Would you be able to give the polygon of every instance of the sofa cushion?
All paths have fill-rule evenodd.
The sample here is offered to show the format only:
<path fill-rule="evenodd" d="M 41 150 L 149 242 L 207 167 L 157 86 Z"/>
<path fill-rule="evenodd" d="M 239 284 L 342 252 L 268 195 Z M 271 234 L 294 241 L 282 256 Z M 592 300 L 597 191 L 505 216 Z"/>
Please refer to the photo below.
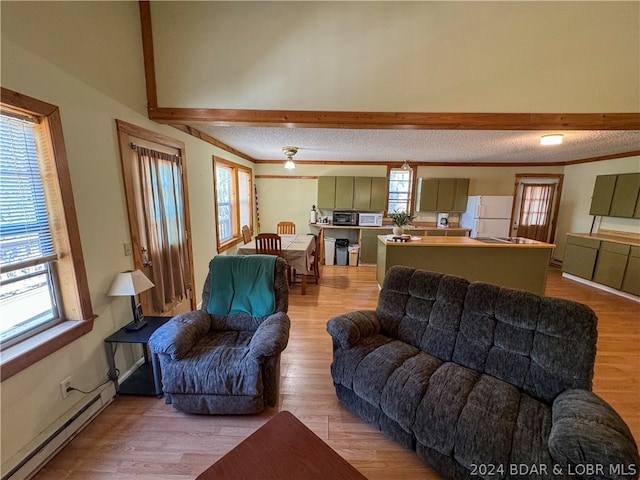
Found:
<path fill-rule="evenodd" d="M 392 341 L 389 337 L 380 334 L 366 337 L 353 347 L 348 349 L 344 349 L 340 348 L 334 351 L 334 358 L 331 367 L 331 372 L 334 384 L 341 384 L 350 389 L 353 389 L 353 382 L 356 371 L 362 359 L 382 345 Z"/>

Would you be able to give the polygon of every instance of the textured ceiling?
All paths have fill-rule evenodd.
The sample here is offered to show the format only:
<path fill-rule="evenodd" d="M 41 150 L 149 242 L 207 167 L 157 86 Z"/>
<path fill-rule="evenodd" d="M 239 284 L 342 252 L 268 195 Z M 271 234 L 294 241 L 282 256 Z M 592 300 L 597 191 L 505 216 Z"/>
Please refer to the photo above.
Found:
<path fill-rule="evenodd" d="M 419 163 L 443 162 L 452 163 L 547 163 L 568 162 L 640 150 L 640 131 L 622 131 L 618 130 L 549 131 L 411 130 L 255 127 L 203 126 L 193 124 L 194 128 L 202 131 L 233 148 L 257 160 L 285 160 L 281 147 L 289 145 L 300 148 L 293 160 L 304 161 L 363 161 L 386 162 L 406 160 Z M 539 136 L 549 133 L 563 133 L 564 143 L 558 146 L 539 146 Z"/>

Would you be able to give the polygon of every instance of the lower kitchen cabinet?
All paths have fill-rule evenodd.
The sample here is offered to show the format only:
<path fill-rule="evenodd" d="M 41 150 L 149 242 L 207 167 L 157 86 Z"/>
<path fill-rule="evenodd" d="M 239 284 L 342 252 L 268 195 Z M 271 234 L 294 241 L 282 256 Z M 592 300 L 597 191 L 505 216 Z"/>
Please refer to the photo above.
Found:
<path fill-rule="evenodd" d="M 593 277 L 593 281 L 620 290 L 621 288 L 629 256 L 630 246 L 618 243 L 602 241 L 599 251 L 595 271 Z"/>
<path fill-rule="evenodd" d="M 361 229 L 360 246 L 360 264 L 375 264 L 377 260 L 377 235 L 387 235 L 392 233 L 392 228 L 387 229 Z"/>
<path fill-rule="evenodd" d="M 590 280 L 593 278 L 594 271 L 601 241 L 594 239 L 590 239 L 576 236 L 568 235 L 563 262 L 563 272 L 564 272 Z"/>
<path fill-rule="evenodd" d="M 622 291 L 635 295 L 640 296 L 640 247 L 632 246 L 630 250 L 625 273 L 622 284 Z"/>

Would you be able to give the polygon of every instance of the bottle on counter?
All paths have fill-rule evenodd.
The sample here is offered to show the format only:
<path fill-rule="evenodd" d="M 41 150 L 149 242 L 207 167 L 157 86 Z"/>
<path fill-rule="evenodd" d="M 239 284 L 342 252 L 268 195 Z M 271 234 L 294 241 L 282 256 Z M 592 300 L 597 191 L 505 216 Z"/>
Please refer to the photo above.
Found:
<path fill-rule="evenodd" d="M 317 220 L 317 213 L 316 206 L 312 204 L 312 208 L 310 212 L 310 223 L 312 224 L 316 224 Z"/>

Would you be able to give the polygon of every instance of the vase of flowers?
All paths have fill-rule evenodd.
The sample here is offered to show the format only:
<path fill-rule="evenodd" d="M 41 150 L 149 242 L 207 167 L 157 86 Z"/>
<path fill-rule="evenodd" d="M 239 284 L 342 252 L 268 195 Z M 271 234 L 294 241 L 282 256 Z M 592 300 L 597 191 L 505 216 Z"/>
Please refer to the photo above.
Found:
<path fill-rule="evenodd" d="M 410 223 L 415 217 L 411 215 L 407 212 L 403 210 L 402 211 L 394 210 L 394 212 L 388 214 L 394 224 L 393 231 L 394 236 L 401 236 L 404 232 L 404 227 Z"/>

